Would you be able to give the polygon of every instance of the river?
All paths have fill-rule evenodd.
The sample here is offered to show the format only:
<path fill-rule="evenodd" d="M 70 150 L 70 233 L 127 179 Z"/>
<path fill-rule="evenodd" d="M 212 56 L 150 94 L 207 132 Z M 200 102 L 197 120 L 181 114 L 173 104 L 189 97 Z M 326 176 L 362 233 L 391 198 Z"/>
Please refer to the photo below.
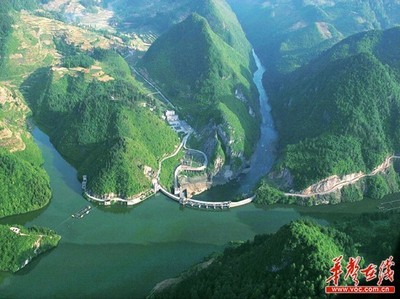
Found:
<path fill-rule="evenodd" d="M 36 259 L 26 267 L 15 274 L 0 273 L 0 298 L 39 298 L 72 297 L 118 298 L 123 297 L 138 298 L 143 297 L 160 281 L 177 275 L 182 271 L 215 251 L 220 253 L 229 241 L 252 239 L 257 234 L 274 232 L 283 225 L 301 216 L 294 209 L 285 207 L 264 209 L 251 204 L 240 208 L 223 211 L 203 211 L 180 207 L 174 202 L 159 194 L 134 207 L 94 207 L 88 215 L 81 219 L 74 219 L 69 216 L 89 203 L 81 195 L 81 191 L 76 172 L 57 152 L 45 134 L 36 128 L 32 133 L 45 158 L 44 167 L 50 176 L 53 198 L 47 207 L 39 211 L 3 219 L 0 223 L 46 226 L 55 230 L 63 237 L 58 247 Z M 261 176 L 272 166 L 273 156 L 267 154 L 273 152 L 273 144 L 276 139 L 272 123 L 264 118 L 261 128 L 261 136 L 271 136 L 257 144 L 256 156 L 263 160 L 252 160 L 253 173 L 242 180 L 244 184 L 253 185 L 255 180 L 252 175 Z M 269 113 L 269 107 L 261 82 L 261 77 L 264 70 L 256 58 L 259 69 L 255 74 L 255 82 L 260 92 L 262 113 Z"/>
<path fill-rule="evenodd" d="M 258 143 L 255 145 L 254 152 L 250 161 L 250 171 L 246 174 L 241 176 L 236 180 L 224 185 L 214 187 L 206 191 L 199 195 L 195 196 L 195 199 L 208 200 L 215 201 L 230 200 L 242 194 L 247 194 L 252 192 L 252 190 L 257 183 L 264 175 L 270 171 L 276 158 L 276 150 L 278 135 L 275 129 L 273 119 L 271 113 L 271 109 L 266 92 L 263 86 L 262 80 L 265 69 L 255 52 L 253 50 L 253 55 L 257 69 L 253 75 L 253 81 L 259 93 L 260 111 L 261 116 L 260 131 L 260 137 Z"/>

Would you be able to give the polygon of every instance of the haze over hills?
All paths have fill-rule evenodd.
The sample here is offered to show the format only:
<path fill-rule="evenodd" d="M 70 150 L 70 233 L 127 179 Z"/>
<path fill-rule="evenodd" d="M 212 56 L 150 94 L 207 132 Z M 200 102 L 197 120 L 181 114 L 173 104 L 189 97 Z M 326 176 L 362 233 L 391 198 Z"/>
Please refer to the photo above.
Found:
<path fill-rule="evenodd" d="M 391 52 L 398 39 L 396 30 L 384 34 L 392 37 L 382 37 L 377 33 L 371 33 L 371 37 L 351 37 L 339 47 L 334 45 L 352 34 L 373 29 L 385 29 L 398 25 L 400 21 L 400 1 L 261 1 L 253 0 L 243 1 L 229 0 L 248 36 L 267 68 L 264 81 L 272 106 L 272 112 L 280 138 L 280 157 L 276 168 L 281 170 L 270 175 L 275 179 L 280 178 L 278 185 L 289 190 L 301 191 L 308 187 L 314 190 L 327 190 L 344 176 L 354 177 L 359 172 L 368 173 L 383 163 L 385 159 L 398 149 L 396 119 L 398 94 L 397 87 L 398 63 Z M 398 190 L 397 176 L 392 168 L 384 178 L 380 175 L 360 182 L 355 186 L 322 197 L 329 202 L 360 199 L 365 195 L 380 198 L 385 194 Z M 271 197 L 280 197 L 278 193 L 272 192 Z M 334 175 L 340 177 L 329 180 Z"/>
<path fill-rule="evenodd" d="M 396 0 L 378 0 L 368 1 L 346 0 L 325 0 L 321 1 L 307 0 L 273 0 L 269 1 L 257 0 L 228 0 L 236 13 L 248 37 L 268 70 L 270 78 L 280 73 L 290 72 L 308 62 L 318 54 L 327 49 L 342 39 L 358 32 L 375 29 L 386 29 L 400 24 L 400 2 Z"/>
<path fill-rule="evenodd" d="M 115 21 L 120 29 L 128 31 L 141 32 L 146 33 L 150 32 L 156 35 L 164 33 L 174 25 L 184 20 L 191 14 L 196 13 L 206 18 L 212 30 L 222 38 L 227 43 L 247 57 L 251 48 L 244 34 L 235 14 L 225 0 L 202 0 L 198 1 L 182 0 L 175 0 L 171 1 L 165 0 L 158 0 L 150 2 L 145 0 L 134 1 L 126 0 L 117 0 L 111 2 L 111 6 L 116 12 L 116 17 Z"/>

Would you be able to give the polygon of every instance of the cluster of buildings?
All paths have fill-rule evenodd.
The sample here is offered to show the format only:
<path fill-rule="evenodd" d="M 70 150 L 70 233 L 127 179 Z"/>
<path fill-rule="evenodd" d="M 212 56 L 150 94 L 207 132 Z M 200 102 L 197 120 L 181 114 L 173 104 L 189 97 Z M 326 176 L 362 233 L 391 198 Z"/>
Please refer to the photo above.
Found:
<path fill-rule="evenodd" d="M 182 132 L 186 134 L 190 131 L 192 130 L 192 129 L 189 124 L 186 123 L 188 122 L 179 119 L 179 117 L 174 110 L 166 110 L 164 114 L 163 119 L 165 119 L 173 130 L 177 132 L 177 133 Z"/>

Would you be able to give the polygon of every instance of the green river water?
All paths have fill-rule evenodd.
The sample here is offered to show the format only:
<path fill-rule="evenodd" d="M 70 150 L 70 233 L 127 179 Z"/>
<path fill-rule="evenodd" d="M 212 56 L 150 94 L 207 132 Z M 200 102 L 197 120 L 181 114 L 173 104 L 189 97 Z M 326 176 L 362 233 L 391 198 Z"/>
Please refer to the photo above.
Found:
<path fill-rule="evenodd" d="M 81 195 L 81 190 L 74 168 L 67 163 L 54 148 L 46 135 L 36 128 L 33 133 L 45 159 L 44 166 L 50 177 L 53 196 L 51 203 L 40 211 L 3 219 L 1 223 L 45 226 L 56 230 L 63 237 L 57 248 L 37 258 L 25 268 L 15 274 L 0 274 L 0 298 L 94 297 L 98 298 L 115 297 L 143 297 L 161 280 L 175 276 L 194 263 L 202 261 L 204 257 L 216 251 L 222 251 L 227 242 L 234 240 L 245 240 L 253 238 L 255 234 L 274 232 L 283 225 L 300 216 L 293 208 L 261 209 L 252 204 L 241 208 L 224 211 L 205 211 L 183 208 L 162 195 L 158 195 L 137 206 L 130 208 L 124 207 L 94 208 L 88 215 L 81 219 L 74 219 L 69 216 L 89 203 Z"/>
<path fill-rule="evenodd" d="M 33 135 L 43 154 L 45 161 L 44 166 L 50 177 L 53 196 L 51 203 L 45 208 L 39 211 L 0 220 L 1 224 L 41 225 L 55 230 L 63 237 L 58 247 L 34 260 L 23 269 L 15 274 L 0 273 L 0 298 L 144 298 L 158 282 L 178 275 L 188 267 L 203 260 L 207 256 L 214 252 L 221 252 L 229 241 L 247 240 L 252 238 L 257 234 L 275 232 L 283 225 L 307 213 L 323 223 L 327 221 L 318 219 L 332 217 L 331 207 L 299 208 L 297 212 L 293 207 L 281 206 L 262 208 L 252 204 L 234 209 L 222 211 L 206 211 L 180 207 L 178 204 L 159 194 L 134 207 L 115 206 L 106 208 L 94 206 L 91 212 L 82 219 L 71 218 L 72 214 L 89 204 L 81 195 L 81 187 L 75 170 L 60 156 L 44 133 L 35 128 Z M 335 212 L 342 214 L 360 208 L 360 203 L 339 206 Z M 271 135 L 272 126 L 267 124 L 264 131 Z M 366 202 L 367 210 L 376 206 L 374 202 Z M 262 143 L 258 150 L 265 151 L 271 150 Z M 261 74 L 257 76 L 257 88 L 261 86 Z M 223 196 L 222 192 L 217 195 L 214 191 L 211 195 Z M 254 182 L 241 181 L 249 184 Z"/>

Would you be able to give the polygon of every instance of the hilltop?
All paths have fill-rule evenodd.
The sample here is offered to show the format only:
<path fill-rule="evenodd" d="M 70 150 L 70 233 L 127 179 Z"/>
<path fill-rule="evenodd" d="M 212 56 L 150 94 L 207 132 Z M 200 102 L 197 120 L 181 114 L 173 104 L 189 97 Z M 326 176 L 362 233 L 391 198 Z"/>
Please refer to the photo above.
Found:
<path fill-rule="evenodd" d="M 40 254 L 57 246 L 61 238 L 61 237 L 51 230 L 39 227 L 35 227 L 27 229 L 21 226 L 0 225 L 0 236 L 2 253 L 0 257 L 0 271 L 16 272 L 25 266 L 34 258 Z"/>
<path fill-rule="evenodd" d="M 237 19 L 235 14 L 225 0 L 203 0 L 199 1 L 183 0 L 176 1 L 160 0 L 155 0 L 150 4 L 146 1 L 117 0 L 112 2 L 112 7 L 115 12 L 114 20 L 119 30 L 130 32 L 131 31 L 158 36 L 168 31 L 170 28 L 186 19 L 190 14 L 197 13 L 207 19 L 213 31 L 219 35 L 225 42 L 247 57 L 250 53 L 251 47 L 245 36 L 242 28 Z"/>
<path fill-rule="evenodd" d="M 148 108 L 153 106 L 152 99 L 147 97 L 144 88 L 131 76 L 129 67 L 120 55 L 111 50 L 94 50 L 93 58 L 71 46 L 64 46 L 77 52 L 73 54 L 64 51 L 64 62 L 72 63 L 71 67 L 56 67 L 40 69 L 27 78 L 22 86 L 34 113 L 35 120 L 49 135 L 53 144 L 78 170 L 79 176 L 89 175 L 88 188 L 91 193 L 102 197 L 106 195 L 127 198 L 138 196 L 151 188 L 152 173 L 156 172 L 159 161 L 163 155 L 172 151 L 179 141 L 178 137 L 160 118 L 158 109 L 152 111 Z"/>
<path fill-rule="evenodd" d="M 282 227 L 274 234 L 261 235 L 255 236 L 254 240 L 239 244 L 232 244 L 226 248 L 223 254 L 213 255 L 201 263 L 191 267 L 178 277 L 166 280 L 158 284 L 147 298 L 281 298 L 316 298 L 326 296 L 325 292 L 326 280 L 329 276 L 329 270 L 333 265 L 332 259 L 343 254 L 342 265 L 343 272 L 338 285 L 345 285 L 354 283 L 349 279 L 344 280 L 345 268 L 350 257 L 362 257 L 359 265 L 361 270 L 370 263 L 379 265 L 381 261 L 391 255 L 398 254 L 397 229 L 400 220 L 397 212 L 380 213 L 364 214 L 341 221 L 335 222 L 327 226 L 322 226 L 312 221 L 305 219 L 296 220 Z M 368 285 L 363 275 L 359 274 L 360 285 Z"/>
<path fill-rule="evenodd" d="M 275 234 L 256 236 L 253 242 L 247 242 L 235 248 L 226 248 L 224 253 L 204 265 L 203 269 L 189 271 L 177 279 L 178 283 L 152 294 L 150 298 L 252 298 L 269 297 L 286 298 L 295 296 L 308 297 L 324 296 L 325 279 L 329 272 L 333 258 L 343 254 L 345 261 L 350 256 L 357 256 L 357 252 L 351 239 L 345 234 L 333 228 L 323 227 L 306 220 L 298 220 L 282 227 Z"/>
<path fill-rule="evenodd" d="M 174 26 L 155 41 L 138 65 L 152 79 L 156 81 L 182 113 L 184 117 L 200 131 L 203 149 L 210 157 L 215 157 L 211 161 L 221 160 L 231 165 L 233 170 L 237 171 L 243 167 L 244 161 L 250 157 L 255 143 L 258 137 L 258 117 L 256 113 L 258 105 L 255 88 L 252 83 L 250 53 L 246 56 L 225 42 L 223 38 L 215 32 L 207 19 L 199 14 L 192 14 L 180 23 Z M 217 152 L 225 154 L 215 156 Z"/>
<path fill-rule="evenodd" d="M 400 150 L 399 138 L 400 92 L 399 86 L 400 62 L 396 49 L 400 43 L 400 27 L 382 31 L 371 31 L 351 36 L 336 45 L 305 66 L 290 74 L 285 76 L 280 89 L 271 93 L 271 101 L 273 113 L 280 136 L 281 158 L 277 167 L 280 171 L 289 170 L 294 182 L 289 188 L 301 189 L 332 175 L 342 175 L 361 172 L 367 173 L 384 162 L 385 158 Z M 379 174 L 372 178 L 355 190 L 358 200 L 364 194 L 380 199 L 385 194 L 398 190 L 398 176 L 390 166 L 385 175 Z"/>

